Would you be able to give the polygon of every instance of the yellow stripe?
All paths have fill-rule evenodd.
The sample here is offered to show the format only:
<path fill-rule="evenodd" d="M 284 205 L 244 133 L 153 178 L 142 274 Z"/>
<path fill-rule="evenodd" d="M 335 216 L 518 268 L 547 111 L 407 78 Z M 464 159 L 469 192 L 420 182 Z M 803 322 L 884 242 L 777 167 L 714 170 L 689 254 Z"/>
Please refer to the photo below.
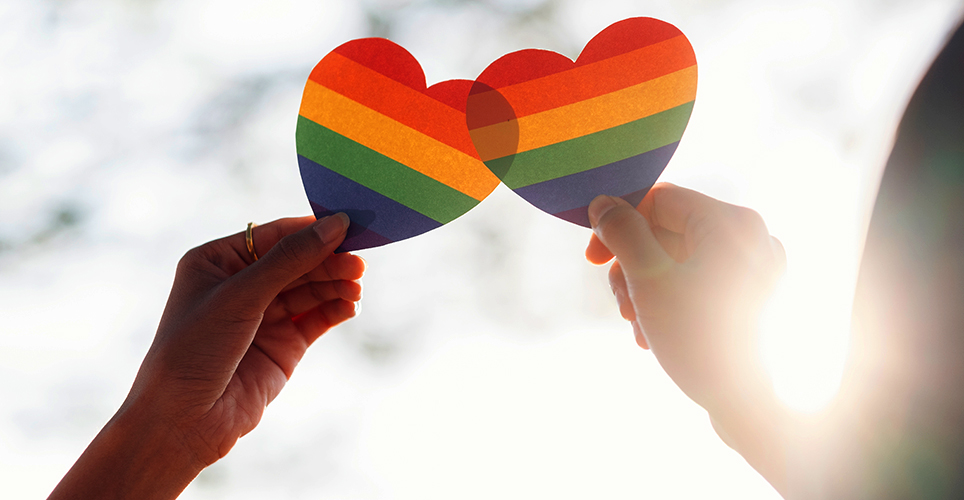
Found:
<path fill-rule="evenodd" d="M 301 108 L 298 114 L 362 145 L 380 153 L 481 202 L 500 182 L 481 161 L 325 87 L 309 79 L 306 85 Z M 456 125 L 464 127 L 463 122 Z"/>
<path fill-rule="evenodd" d="M 694 100 L 697 86 L 697 68 L 696 65 L 623 89 L 586 100 L 515 119 L 472 130 L 470 134 L 483 161 L 531 150 L 587 135 L 638 120 Z M 514 139 L 518 136 L 518 144 Z"/>

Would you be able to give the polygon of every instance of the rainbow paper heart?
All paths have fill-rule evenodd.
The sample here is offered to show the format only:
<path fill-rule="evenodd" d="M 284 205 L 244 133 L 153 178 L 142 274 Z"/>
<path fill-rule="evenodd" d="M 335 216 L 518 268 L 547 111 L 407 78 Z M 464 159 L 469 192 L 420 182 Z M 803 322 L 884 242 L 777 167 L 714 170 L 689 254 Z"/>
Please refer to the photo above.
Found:
<path fill-rule="evenodd" d="M 560 218 L 588 227 L 587 206 L 599 194 L 618 195 L 634 205 L 639 203 L 672 157 L 692 113 L 697 83 L 697 69 L 694 51 L 685 36 L 673 25 L 651 18 L 632 18 L 615 23 L 596 35 L 586 46 L 575 62 L 555 52 L 530 49 L 507 54 L 486 67 L 473 86 L 467 104 L 467 123 L 473 143 L 486 165 L 510 188 L 538 208 Z"/>
<path fill-rule="evenodd" d="M 445 81 L 426 89 L 425 76 L 417 60 L 405 49 L 385 39 L 370 38 L 350 41 L 336 48 L 316 65 L 306 83 L 296 129 L 296 144 L 302 180 L 313 211 L 318 218 L 337 212 L 346 212 L 351 220 L 349 231 L 339 250 L 344 251 L 375 247 L 421 234 L 454 220 L 475 206 L 496 188 L 499 181 L 480 160 L 466 130 L 465 103 L 473 82 L 462 80 Z"/>

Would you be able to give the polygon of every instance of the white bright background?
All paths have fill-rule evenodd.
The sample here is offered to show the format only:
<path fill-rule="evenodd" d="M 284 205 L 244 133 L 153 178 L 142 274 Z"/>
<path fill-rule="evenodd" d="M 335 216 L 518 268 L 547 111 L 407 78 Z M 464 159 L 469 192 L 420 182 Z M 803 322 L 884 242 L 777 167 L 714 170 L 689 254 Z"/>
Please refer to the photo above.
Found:
<path fill-rule="evenodd" d="M 304 80 L 313 65 L 339 43 L 362 36 L 386 36 L 406 47 L 422 62 L 429 82 L 477 76 L 487 63 L 512 50 L 541 46 L 573 57 L 596 32 L 625 16 L 652 16 L 674 23 L 690 37 L 700 62 L 700 89 L 689 129 L 662 178 L 759 211 L 787 249 L 789 268 L 763 322 L 763 348 L 782 398 L 792 407 L 815 412 L 834 394 L 847 346 L 847 323 L 863 233 L 895 125 L 918 78 L 963 10 L 960 0 L 638 1 L 301 1 L 185 0 L 177 2 L 6 0 L 0 5 L 0 474 L 4 498 L 43 498 L 123 399 L 155 328 L 180 254 L 198 243 L 243 229 L 246 223 L 309 212 L 295 162 L 294 125 Z M 619 319 L 604 273 L 581 258 L 589 232 L 544 215 L 502 187 L 472 212 L 440 230 L 397 244 L 361 252 L 369 263 L 362 315 L 319 340 L 257 429 L 187 489 L 183 498 L 710 498 L 773 499 L 777 493 L 713 434 L 705 414 L 675 388 L 649 353 L 635 347 L 629 326 Z"/>

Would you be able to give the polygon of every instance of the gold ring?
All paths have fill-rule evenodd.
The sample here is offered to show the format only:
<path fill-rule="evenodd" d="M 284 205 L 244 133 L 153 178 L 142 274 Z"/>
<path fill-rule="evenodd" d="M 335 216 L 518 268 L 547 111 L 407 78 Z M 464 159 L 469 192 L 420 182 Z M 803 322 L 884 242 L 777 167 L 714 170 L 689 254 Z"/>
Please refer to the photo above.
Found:
<path fill-rule="evenodd" d="M 253 228 L 258 225 L 253 222 L 249 222 L 245 234 L 245 240 L 247 249 L 250 255 L 254 261 L 258 261 L 258 256 L 255 250 L 253 239 Z"/>

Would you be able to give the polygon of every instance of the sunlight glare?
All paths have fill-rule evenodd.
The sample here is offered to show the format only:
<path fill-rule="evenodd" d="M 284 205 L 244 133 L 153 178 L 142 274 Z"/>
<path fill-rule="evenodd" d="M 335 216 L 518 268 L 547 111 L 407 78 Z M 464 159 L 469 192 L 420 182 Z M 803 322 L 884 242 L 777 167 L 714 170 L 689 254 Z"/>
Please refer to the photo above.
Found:
<path fill-rule="evenodd" d="M 818 282 L 795 276 L 787 276 L 778 286 L 763 314 L 760 327 L 760 344 L 764 362 L 770 374 L 778 398 L 791 409 L 810 414 L 823 410 L 837 394 L 842 380 L 850 339 L 850 323 L 852 286 L 846 286 L 850 293 L 831 293 Z M 838 262 L 834 274 L 840 277 L 852 276 L 857 273 L 845 262 Z"/>

